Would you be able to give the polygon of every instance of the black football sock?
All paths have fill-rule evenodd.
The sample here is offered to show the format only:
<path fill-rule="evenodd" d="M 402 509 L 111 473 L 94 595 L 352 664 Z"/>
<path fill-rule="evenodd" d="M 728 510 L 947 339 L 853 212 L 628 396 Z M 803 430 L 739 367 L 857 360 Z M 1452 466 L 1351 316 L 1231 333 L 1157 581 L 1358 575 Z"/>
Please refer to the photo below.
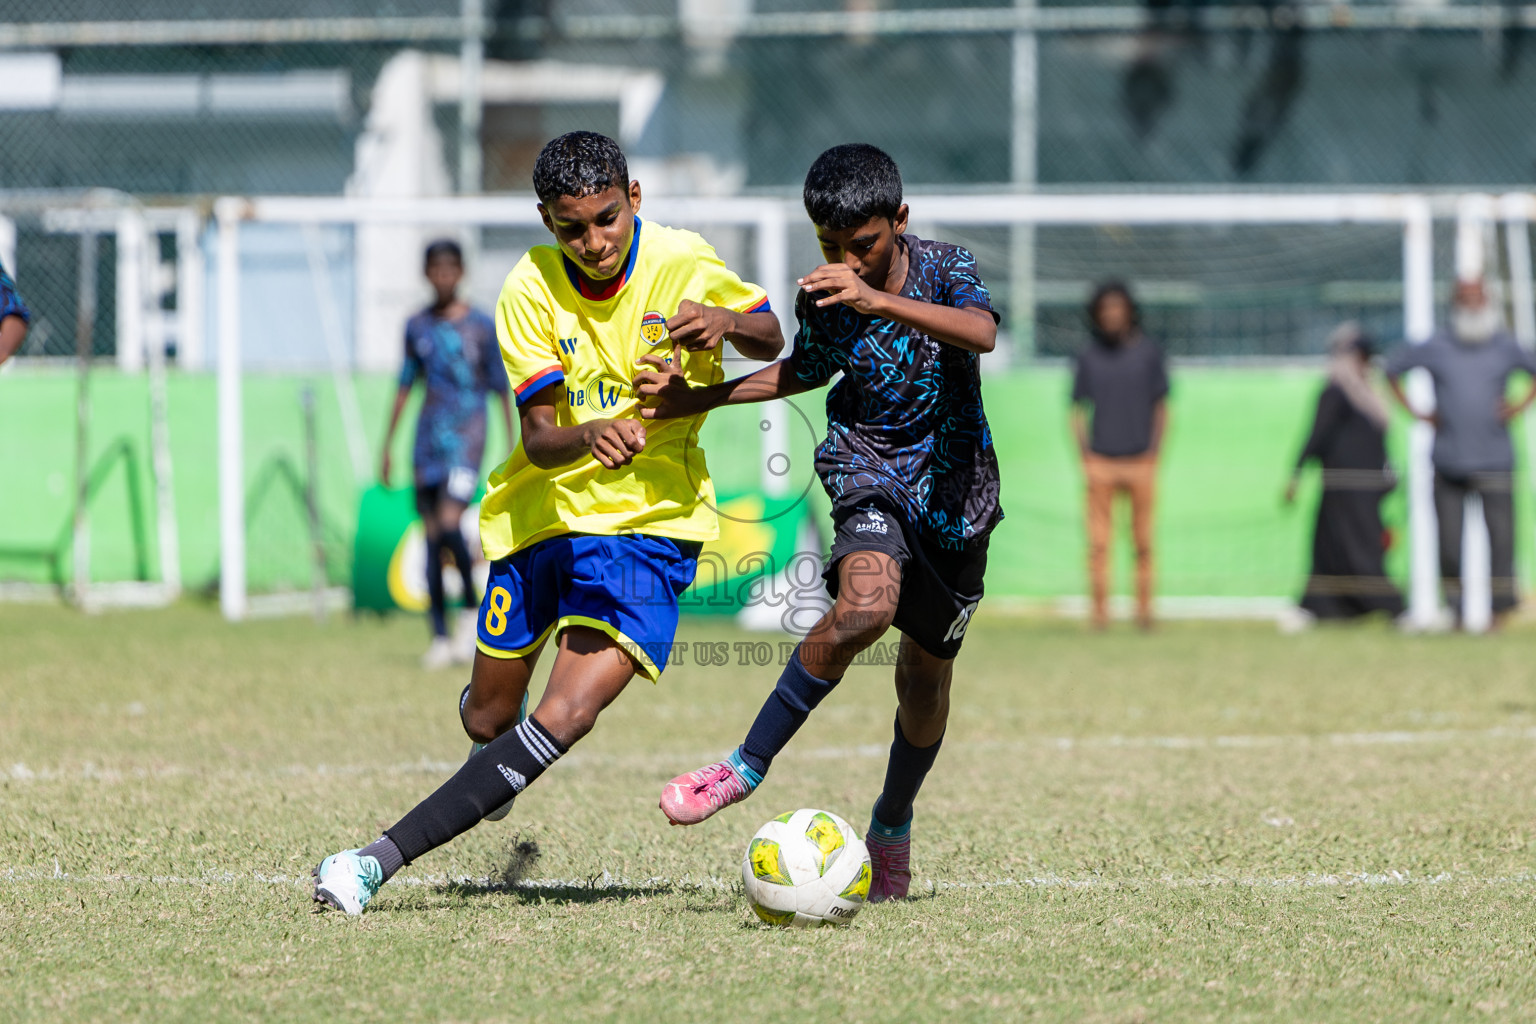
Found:
<path fill-rule="evenodd" d="M 912 818 L 912 805 L 925 777 L 931 769 L 942 744 L 942 738 L 930 746 L 922 748 L 913 746 L 904 735 L 897 716 L 883 790 L 874 807 L 871 834 L 876 839 L 899 838 L 905 831 Z"/>
<path fill-rule="evenodd" d="M 384 833 L 399 849 L 406 864 L 468 830 L 533 782 L 567 750 L 533 717 L 495 739 L 478 754 L 468 759 L 458 772 Z"/>
<path fill-rule="evenodd" d="M 458 529 L 452 529 L 447 531 L 442 539 L 442 545 L 452 556 L 460 573 L 462 584 L 463 604 L 464 608 L 478 608 L 480 601 L 473 578 L 473 563 L 463 535 Z"/>
<path fill-rule="evenodd" d="M 380 864 L 383 880 L 386 881 L 404 865 L 404 859 L 397 845 L 387 835 L 381 837 L 359 851 L 359 856 L 374 856 Z"/>
<path fill-rule="evenodd" d="M 786 745 L 813 710 L 841 679 L 823 680 L 812 675 L 804 666 L 797 646 L 770 696 L 765 702 L 740 748 L 740 755 L 743 762 L 760 776 L 765 775 L 773 759 Z"/>
<path fill-rule="evenodd" d="M 442 555 L 443 547 L 440 539 L 428 537 L 426 541 L 426 574 L 430 603 L 430 618 L 434 637 L 447 636 L 444 589 L 442 569 Z"/>

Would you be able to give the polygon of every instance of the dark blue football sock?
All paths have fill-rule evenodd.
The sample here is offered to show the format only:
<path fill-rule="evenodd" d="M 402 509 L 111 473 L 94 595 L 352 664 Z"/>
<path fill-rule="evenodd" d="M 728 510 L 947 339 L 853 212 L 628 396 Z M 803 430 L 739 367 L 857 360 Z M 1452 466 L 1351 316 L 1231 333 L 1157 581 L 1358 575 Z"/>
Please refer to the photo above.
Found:
<path fill-rule="evenodd" d="M 440 540 L 428 537 L 426 541 L 426 574 L 430 606 L 430 619 L 434 637 L 446 637 L 448 633 L 446 623 L 445 602 L 442 566 L 442 555 L 443 547 Z"/>
<path fill-rule="evenodd" d="M 463 608 L 478 608 L 480 601 L 473 577 L 473 563 L 463 534 L 457 528 L 446 532 L 441 540 L 442 547 L 450 553 L 459 571 L 462 585 Z"/>
<path fill-rule="evenodd" d="M 823 680 L 811 675 L 801 661 L 799 647 L 797 646 L 771 694 L 762 707 L 739 750 L 740 760 L 760 777 L 765 775 L 773 759 L 786 745 L 813 710 L 841 679 Z"/>
<path fill-rule="evenodd" d="M 883 790 L 874 807 L 869 833 L 877 841 L 892 841 L 904 838 L 910 829 L 913 802 L 926 776 L 931 769 L 942 744 L 942 738 L 927 748 L 914 747 L 904 735 L 897 716 Z"/>

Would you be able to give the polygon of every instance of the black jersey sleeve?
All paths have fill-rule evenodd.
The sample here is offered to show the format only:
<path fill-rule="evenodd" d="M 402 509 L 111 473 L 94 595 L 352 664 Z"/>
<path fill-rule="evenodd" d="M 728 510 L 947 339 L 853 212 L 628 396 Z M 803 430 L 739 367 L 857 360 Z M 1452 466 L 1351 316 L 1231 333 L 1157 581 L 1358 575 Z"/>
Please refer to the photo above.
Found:
<path fill-rule="evenodd" d="M 979 275 L 975 258 L 971 252 L 961 246 L 946 246 L 942 256 L 933 264 L 936 275 L 933 292 L 936 302 L 958 308 L 971 307 L 979 308 L 991 313 L 995 320 L 1001 319 L 992 305 L 989 292 Z"/>
<path fill-rule="evenodd" d="M 793 349 L 789 358 L 790 365 L 798 380 L 813 387 L 819 387 L 848 366 L 849 356 L 845 349 L 835 344 L 826 328 L 825 319 L 803 289 L 796 295 L 795 310 L 798 323 Z"/>

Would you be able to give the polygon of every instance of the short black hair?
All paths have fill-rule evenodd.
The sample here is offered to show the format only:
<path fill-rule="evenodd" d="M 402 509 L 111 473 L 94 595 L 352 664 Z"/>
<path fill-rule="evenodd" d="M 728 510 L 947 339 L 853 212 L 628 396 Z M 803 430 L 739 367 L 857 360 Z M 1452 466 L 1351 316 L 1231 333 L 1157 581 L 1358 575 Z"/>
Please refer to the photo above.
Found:
<path fill-rule="evenodd" d="M 864 143 L 851 143 L 832 147 L 821 154 L 808 170 L 803 189 L 804 206 L 812 222 L 819 227 L 836 230 L 860 225 L 877 216 L 894 220 L 902 204 L 902 184 L 899 170 L 894 160 L 880 148 Z"/>
<path fill-rule="evenodd" d="M 434 260 L 445 257 L 450 257 L 457 261 L 462 269 L 463 265 L 463 254 L 459 243 L 452 239 L 445 238 L 435 240 L 426 247 L 424 261 L 425 265 L 430 266 Z"/>
<path fill-rule="evenodd" d="M 591 131 L 572 131 L 553 139 L 543 147 L 536 161 L 533 174 L 534 189 L 541 203 L 547 204 L 562 196 L 578 198 L 599 193 L 616 186 L 628 190 L 629 174 L 625 157 L 617 143 L 609 137 Z"/>
<path fill-rule="evenodd" d="M 1085 310 L 1090 328 L 1098 328 L 1098 311 L 1103 301 L 1111 295 L 1116 295 L 1122 298 L 1129 309 L 1132 324 L 1140 326 L 1141 320 L 1141 310 L 1127 284 L 1120 280 L 1113 279 L 1102 282 L 1097 286 L 1086 304 Z"/>

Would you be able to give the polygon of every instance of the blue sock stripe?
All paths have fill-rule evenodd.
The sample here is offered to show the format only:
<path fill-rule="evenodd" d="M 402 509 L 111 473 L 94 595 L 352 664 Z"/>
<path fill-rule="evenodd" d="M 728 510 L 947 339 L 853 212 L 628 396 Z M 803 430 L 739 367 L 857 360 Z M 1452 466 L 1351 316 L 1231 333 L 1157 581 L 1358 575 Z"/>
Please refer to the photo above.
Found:
<path fill-rule="evenodd" d="M 899 826 L 889 826 L 880 822 L 876 816 L 875 812 L 872 812 L 867 832 L 866 839 L 881 843 L 894 843 L 909 838 L 911 830 L 911 819 Z"/>
<path fill-rule="evenodd" d="M 755 789 L 763 781 L 763 775 L 751 767 L 743 758 L 742 749 L 739 747 L 726 758 L 732 767 L 748 784 L 750 788 Z"/>

